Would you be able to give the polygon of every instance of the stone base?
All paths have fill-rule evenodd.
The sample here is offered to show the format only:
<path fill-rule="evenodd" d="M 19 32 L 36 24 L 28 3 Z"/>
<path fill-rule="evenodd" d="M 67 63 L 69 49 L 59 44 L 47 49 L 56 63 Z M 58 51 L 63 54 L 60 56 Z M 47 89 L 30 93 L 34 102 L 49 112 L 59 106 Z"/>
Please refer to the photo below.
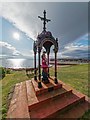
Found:
<path fill-rule="evenodd" d="M 24 82 L 23 82 L 16 84 L 14 92 L 9 109 L 7 114 L 7 118 L 26 118 L 30 119 L 37 118 L 41 119 L 50 118 L 62 118 L 60 119 L 67 118 L 72 118 L 76 119 L 81 117 L 89 108 L 90 110 L 90 105 L 89 98 L 86 96 L 78 92 L 61 81 L 58 82 L 58 84 L 55 84 L 53 79 L 50 78 L 49 81 L 51 82 L 48 84 L 44 84 L 42 81 L 42 88 L 38 88 L 38 83 L 34 79 Z"/>
<path fill-rule="evenodd" d="M 42 82 L 46 84 L 50 83 L 48 79 L 46 79 L 42 78 Z"/>
<path fill-rule="evenodd" d="M 35 94 L 38 95 L 45 93 L 49 91 L 52 91 L 57 89 L 62 88 L 62 84 L 58 83 L 59 84 L 55 84 L 53 80 L 49 78 L 49 83 L 45 84 L 47 83 L 44 84 L 44 82 L 41 82 L 42 86 L 42 88 L 38 88 L 38 82 L 33 79 L 32 80 L 32 84 L 35 90 Z"/>

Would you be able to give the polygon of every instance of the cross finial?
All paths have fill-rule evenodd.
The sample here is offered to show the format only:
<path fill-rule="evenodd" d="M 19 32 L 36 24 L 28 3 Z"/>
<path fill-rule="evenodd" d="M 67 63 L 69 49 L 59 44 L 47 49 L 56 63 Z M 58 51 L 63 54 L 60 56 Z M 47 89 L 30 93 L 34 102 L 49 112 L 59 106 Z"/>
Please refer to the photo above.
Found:
<path fill-rule="evenodd" d="M 46 31 L 46 22 L 52 21 L 51 20 L 46 18 L 46 11 L 44 9 L 44 13 L 43 11 L 44 15 L 44 17 L 37 16 L 39 17 L 37 18 L 40 18 L 43 22 L 43 26 L 44 24 L 43 30 Z"/>

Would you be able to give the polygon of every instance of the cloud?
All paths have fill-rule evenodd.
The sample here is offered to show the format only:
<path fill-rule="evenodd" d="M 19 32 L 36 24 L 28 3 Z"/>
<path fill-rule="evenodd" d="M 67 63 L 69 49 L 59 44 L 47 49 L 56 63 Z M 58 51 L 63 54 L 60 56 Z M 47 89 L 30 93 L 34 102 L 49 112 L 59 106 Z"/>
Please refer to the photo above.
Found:
<path fill-rule="evenodd" d="M 38 24 L 36 19 L 38 19 L 36 13 L 37 15 L 37 11 L 39 10 L 35 9 L 33 12 L 33 4 L 27 3 L 3 3 L 1 13 L 1 15 L 14 25 L 29 36 L 29 37 L 34 39 L 35 40 L 38 33 L 40 27 L 38 27 Z"/>
<path fill-rule="evenodd" d="M 77 45 L 79 44 L 75 45 L 72 43 L 70 44 L 66 46 L 65 45 L 65 50 L 68 51 L 69 51 L 82 50 L 88 50 L 88 46 L 82 45 Z"/>
<path fill-rule="evenodd" d="M 52 20 L 51 23 L 48 24 L 48 29 L 52 32 L 54 36 L 59 38 L 59 42 L 62 48 L 64 47 L 64 45 L 75 40 L 75 39 L 88 32 L 88 3 L 77 3 L 79 2 L 73 3 L 63 3 L 48 3 L 50 2 L 42 3 L 44 2 L 40 3 L 20 2 L 22 3 L 3 3 L 2 5 L 2 9 L 0 14 L 5 18 L 9 20 L 11 22 L 18 28 L 22 31 L 24 32 L 30 37 L 34 39 L 36 39 L 37 34 L 41 32 L 42 30 L 42 24 L 40 20 L 38 19 L 38 15 L 43 16 L 42 12 L 45 8 L 47 12 L 47 17 L 51 19 Z"/>
<path fill-rule="evenodd" d="M 31 50 L 25 49 L 23 52 L 23 56 L 26 58 L 34 58 L 34 54 L 33 50 Z"/>
<path fill-rule="evenodd" d="M 89 0 L 0 0 L 0 2 L 89 2 Z"/>
<path fill-rule="evenodd" d="M 16 49 L 16 48 L 9 44 L 5 42 L 0 41 L 0 46 L 2 49 L 0 51 L 0 56 L 5 57 L 13 57 L 22 56 L 20 52 L 17 50 Z"/>
<path fill-rule="evenodd" d="M 90 54 L 89 55 L 90 51 L 90 45 L 88 43 L 88 34 L 86 34 L 82 36 L 71 43 L 66 44 L 63 49 L 59 49 L 58 52 L 57 57 L 60 58 L 85 58 L 83 57 L 88 58 Z M 55 55 L 53 51 L 53 47 L 52 46 L 50 57 L 53 58 L 55 57 Z"/>
<path fill-rule="evenodd" d="M 79 46 L 81 47 L 77 46 L 67 46 L 66 48 L 61 51 L 58 51 L 57 56 L 57 58 L 88 58 L 89 56 L 88 46 Z M 50 58 L 55 58 L 55 54 L 53 52 L 50 54 Z"/>
<path fill-rule="evenodd" d="M 72 44 L 68 44 L 67 47 L 66 45 L 62 53 L 62 56 L 66 56 L 72 58 L 88 58 L 88 50 L 89 46 L 87 45 L 83 45 L 71 43 Z"/>
<path fill-rule="evenodd" d="M 51 22 L 47 25 L 48 30 L 49 30 L 53 33 L 54 37 L 58 37 L 59 41 L 59 49 L 58 58 L 59 56 L 63 57 L 67 57 L 70 56 L 75 57 L 75 55 L 79 57 L 80 56 L 78 55 L 83 56 L 83 52 L 85 54 L 87 54 L 87 46 L 83 46 L 82 44 L 76 44 L 76 45 L 73 43 L 74 41 L 87 33 L 88 33 L 88 3 L 84 2 L 86 3 L 74 2 L 76 3 L 68 2 L 70 3 L 65 2 L 59 3 L 48 3 L 50 2 L 42 3 L 38 2 L 40 3 L 21 2 L 17 3 L 11 2 L 13 3 L 2 3 L 2 9 L 0 6 L 0 15 L 2 16 L 9 21 L 14 25 L 20 30 L 24 32 L 26 35 L 35 40 L 39 32 L 40 33 L 42 30 L 42 22 L 38 19 L 38 15 L 43 16 L 43 12 L 44 8 L 47 12 L 47 18 L 51 18 Z M 86 38 L 82 38 L 84 39 L 88 39 L 87 35 Z M 33 55 L 31 51 L 30 50 L 31 55 Z M 53 55 L 52 55 L 53 57 L 55 56 Z M 28 56 L 28 53 L 27 54 Z"/>

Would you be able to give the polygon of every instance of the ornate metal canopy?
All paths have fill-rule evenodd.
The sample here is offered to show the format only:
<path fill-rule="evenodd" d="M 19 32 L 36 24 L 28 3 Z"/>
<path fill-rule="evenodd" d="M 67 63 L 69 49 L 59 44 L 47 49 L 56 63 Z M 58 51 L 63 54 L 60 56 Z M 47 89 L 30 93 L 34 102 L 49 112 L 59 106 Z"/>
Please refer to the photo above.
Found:
<path fill-rule="evenodd" d="M 39 16 L 38 17 L 45 22 L 42 23 L 44 24 L 43 31 L 37 36 L 37 40 L 35 44 L 36 44 L 36 47 L 39 47 L 41 50 L 43 46 L 46 50 L 46 52 L 50 51 L 51 46 L 54 45 L 54 49 L 57 53 L 58 49 L 58 41 L 57 37 L 55 41 L 55 38 L 51 35 L 53 34 L 49 31 L 46 31 L 46 25 L 45 27 L 46 23 L 47 22 L 51 20 L 47 19 L 46 18 L 46 11 L 44 10 L 43 14 L 44 12 L 44 18 L 43 18 Z"/>
<path fill-rule="evenodd" d="M 47 19 L 46 16 L 46 12 L 45 9 L 43 13 L 44 13 L 44 17 L 37 16 L 43 21 L 44 28 L 43 26 L 43 30 L 37 37 L 37 41 L 35 41 L 33 46 L 34 56 L 34 64 L 35 68 L 34 75 L 34 79 L 37 80 L 36 67 L 36 55 L 38 50 L 38 87 L 41 88 L 42 87 L 41 82 L 41 71 L 40 62 L 41 56 L 40 56 L 42 48 L 43 46 L 45 48 L 47 53 L 48 59 L 48 66 L 49 64 L 49 55 L 51 46 L 54 45 L 55 60 L 55 83 L 57 84 L 58 83 L 57 78 L 57 61 L 56 63 L 57 59 L 58 45 L 58 39 L 57 38 L 55 39 L 50 31 L 46 31 L 46 23 L 52 20 Z M 48 69 L 48 78 L 49 76 L 49 67 Z"/>

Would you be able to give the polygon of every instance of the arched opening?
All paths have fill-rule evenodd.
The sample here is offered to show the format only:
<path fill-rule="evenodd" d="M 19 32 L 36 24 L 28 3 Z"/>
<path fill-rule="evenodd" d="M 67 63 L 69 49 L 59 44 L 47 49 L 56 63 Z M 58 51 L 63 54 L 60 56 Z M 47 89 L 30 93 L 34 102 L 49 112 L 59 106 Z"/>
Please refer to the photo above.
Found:
<path fill-rule="evenodd" d="M 42 35 L 39 39 L 38 37 L 38 41 L 34 42 L 34 57 L 35 61 L 34 59 L 35 63 L 34 61 L 35 65 L 35 73 L 34 77 L 35 75 L 34 79 L 37 80 L 36 69 L 36 55 L 38 51 L 38 87 L 41 88 L 42 87 L 41 83 L 42 79 L 41 76 L 43 76 L 45 79 L 45 76 L 44 75 L 46 74 L 48 78 L 50 77 L 49 67 L 50 57 L 50 51 L 52 55 L 53 53 L 54 63 L 54 69 L 55 67 L 54 71 L 55 69 L 54 73 L 55 79 L 54 77 L 55 83 L 56 85 L 58 83 L 57 78 L 57 57 L 58 45 L 57 38 L 55 41 L 54 37 L 47 38 L 45 35 L 44 38 L 43 37 Z M 45 73 L 45 74 L 42 75 L 42 73 L 41 69 L 45 72 L 44 70 L 46 68 L 41 68 L 41 59 L 42 59 L 41 56 L 43 51 L 46 51 L 47 57 L 48 70 L 47 74 Z M 43 35 L 45 34 L 40 34 Z M 42 38 L 44 39 L 40 39 Z"/>

